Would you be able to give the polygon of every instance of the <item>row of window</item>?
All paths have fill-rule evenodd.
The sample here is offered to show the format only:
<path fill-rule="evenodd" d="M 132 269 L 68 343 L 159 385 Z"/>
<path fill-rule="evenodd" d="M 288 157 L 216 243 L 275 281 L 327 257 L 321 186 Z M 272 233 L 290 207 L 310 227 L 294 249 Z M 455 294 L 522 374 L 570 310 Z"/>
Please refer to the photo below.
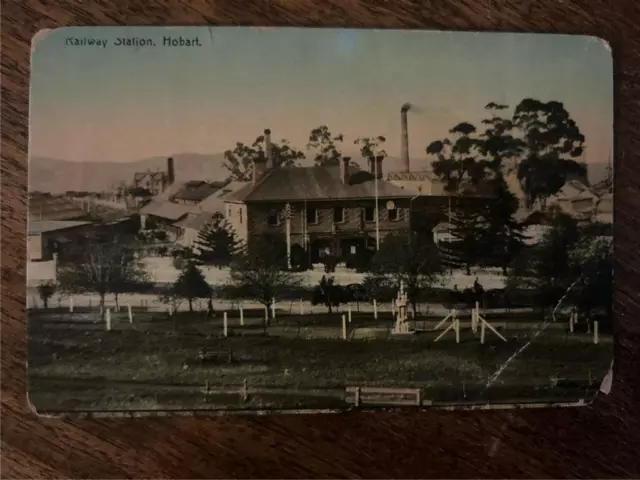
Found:
<path fill-rule="evenodd" d="M 306 223 L 309 225 L 318 224 L 319 222 L 318 208 L 306 208 Z M 332 210 L 333 223 L 343 223 L 345 220 L 346 212 L 344 207 L 334 207 Z M 272 211 L 268 216 L 268 226 L 276 226 L 280 224 L 280 212 L 276 211 Z M 375 221 L 375 207 L 366 207 L 364 210 L 364 220 L 367 222 L 371 222 Z M 391 209 L 386 211 L 388 212 L 388 219 L 391 221 L 398 221 L 400 217 L 398 209 Z"/>

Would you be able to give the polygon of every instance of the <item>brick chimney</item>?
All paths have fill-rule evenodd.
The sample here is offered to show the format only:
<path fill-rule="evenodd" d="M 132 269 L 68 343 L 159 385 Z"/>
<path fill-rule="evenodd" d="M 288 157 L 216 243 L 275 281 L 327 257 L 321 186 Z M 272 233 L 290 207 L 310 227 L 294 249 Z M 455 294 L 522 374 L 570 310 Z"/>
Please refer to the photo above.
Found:
<path fill-rule="evenodd" d="M 258 157 L 253 160 L 253 171 L 252 182 L 254 186 L 265 173 L 267 169 L 267 160 L 263 157 Z"/>
<path fill-rule="evenodd" d="M 368 168 L 369 172 L 373 175 L 375 175 L 375 161 L 373 157 L 369 157 L 367 158 Z"/>
<path fill-rule="evenodd" d="M 271 139 L 271 133 L 270 129 L 264 129 L 264 138 L 265 146 L 264 144 L 265 153 L 267 164 L 267 168 L 276 168 L 275 159 L 273 155 Z"/>
<path fill-rule="evenodd" d="M 341 159 L 340 166 L 340 177 L 341 181 L 344 185 L 348 185 L 349 183 L 349 166 L 351 158 L 352 157 L 344 157 Z"/>
<path fill-rule="evenodd" d="M 174 163 L 174 159 L 170 156 L 167 160 L 167 185 L 172 185 L 175 181 Z"/>
<path fill-rule="evenodd" d="M 407 113 L 411 107 L 410 103 L 405 103 L 401 108 L 401 156 L 402 166 L 403 172 L 410 172 L 410 165 L 408 139 L 408 126 Z"/>
<path fill-rule="evenodd" d="M 377 164 L 377 179 L 382 179 L 383 177 L 383 173 L 382 164 L 384 157 L 385 156 L 377 156 L 375 160 Z M 375 171 L 374 174 L 376 173 Z"/>

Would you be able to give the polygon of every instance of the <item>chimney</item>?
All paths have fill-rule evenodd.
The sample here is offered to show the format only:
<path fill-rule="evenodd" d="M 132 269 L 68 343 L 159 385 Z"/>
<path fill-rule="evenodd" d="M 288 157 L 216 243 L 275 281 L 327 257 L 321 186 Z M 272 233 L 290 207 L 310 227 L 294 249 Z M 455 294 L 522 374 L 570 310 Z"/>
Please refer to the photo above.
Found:
<path fill-rule="evenodd" d="M 408 124 L 407 113 L 411 106 L 409 103 L 405 103 L 401 108 L 401 157 L 403 172 L 410 172 L 409 148 L 408 145 Z"/>
<path fill-rule="evenodd" d="M 267 164 L 267 168 L 276 168 L 275 162 L 275 158 L 273 156 L 271 140 L 271 134 L 270 129 L 264 129 L 264 137 L 265 145 L 264 145 Z"/>
<path fill-rule="evenodd" d="M 167 160 L 167 182 L 168 186 L 173 184 L 175 180 L 174 163 L 174 159 L 170 156 Z"/>
<path fill-rule="evenodd" d="M 375 161 L 373 157 L 368 157 L 367 160 L 369 172 L 373 175 L 375 175 Z"/>
<path fill-rule="evenodd" d="M 344 157 L 341 159 L 340 168 L 340 177 L 341 181 L 344 185 L 348 185 L 349 183 L 349 166 L 351 158 L 352 157 Z"/>
<path fill-rule="evenodd" d="M 377 170 L 377 174 L 376 178 L 378 179 L 382 179 L 383 177 L 382 160 L 383 162 L 384 156 L 377 156 L 376 158 Z"/>
<path fill-rule="evenodd" d="M 265 173 L 267 168 L 267 164 L 266 160 L 262 157 L 258 157 L 253 160 L 253 171 L 252 182 L 254 186 Z"/>

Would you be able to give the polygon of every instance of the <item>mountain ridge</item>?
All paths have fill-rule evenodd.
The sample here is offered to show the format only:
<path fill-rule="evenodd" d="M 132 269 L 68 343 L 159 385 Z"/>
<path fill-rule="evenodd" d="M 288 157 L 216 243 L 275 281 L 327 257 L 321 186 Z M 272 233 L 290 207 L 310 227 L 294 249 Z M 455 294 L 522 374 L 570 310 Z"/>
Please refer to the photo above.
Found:
<path fill-rule="evenodd" d="M 29 160 L 29 190 L 58 194 L 67 191 L 105 191 L 122 182 L 132 185 L 134 173 L 150 170 L 166 171 L 167 158 L 172 157 L 174 161 L 175 176 L 177 181 L 204 180 L 209 182 L 224 180 L 230 173 L 223 167 L 224 153 L 206 154 L 185 152 L 164 156 L 155 156 L 129 162 L 116 163 L 110 162 L 75 162 L 67 160 L 36 155 Z M 588 175 L 590 183 L 594 184 L 606 178 L 607 162 L 588 164 Z M 386 157 L 383 164 L 383 174 L 401 170 L 402 163 L 399 157 Z M 412 171 L 430 169 L 430 160 L 426 158 L 411 159 Z M 352 159 L 365 168 L 365 162 L 357 155 L 352 155 Z M 313 164 L 312 158 L 305 158 L 302 166 L 309 166 Z"/>

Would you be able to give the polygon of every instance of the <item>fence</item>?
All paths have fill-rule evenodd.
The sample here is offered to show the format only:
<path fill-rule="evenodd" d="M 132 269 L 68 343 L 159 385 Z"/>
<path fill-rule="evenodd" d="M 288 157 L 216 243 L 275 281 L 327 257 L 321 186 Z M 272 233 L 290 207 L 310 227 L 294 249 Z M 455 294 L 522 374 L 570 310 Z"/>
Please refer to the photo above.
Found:
<path fill-rule="evenodd" d="M 384 388 L 362 387 L 347 387 L 345 401 L 356 406 L 368 405 L 373 406 L 389 405 L 388 406 L 422 406 L 421 389 L 417 388 Z"/>

